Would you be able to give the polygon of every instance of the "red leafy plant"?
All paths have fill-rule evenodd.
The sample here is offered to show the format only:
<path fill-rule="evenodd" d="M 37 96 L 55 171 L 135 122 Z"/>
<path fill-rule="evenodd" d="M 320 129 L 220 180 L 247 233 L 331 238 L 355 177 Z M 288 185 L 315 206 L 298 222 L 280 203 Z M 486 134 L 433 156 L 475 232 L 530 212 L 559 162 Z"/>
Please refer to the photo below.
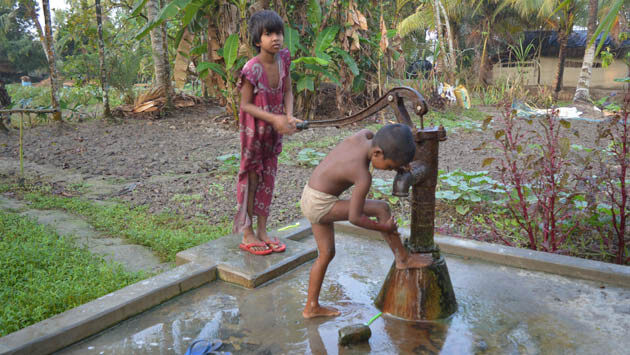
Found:
<path fill-rule="evenodd" d="M 518 226 L 513 235 L 506 235 L 506 230 L 495 219 L 488 217 L 486 221 L 495 237 L 508 245 L 523 244 L 532 249 L 558 253 L 568 253 L 563 247 L 568 239 L 580 224 L 579 217 L 583 212 L 575 204 L 576 199 L 581 195 L 576 188 L 576 183 L 582 179 L 570 170 L 575 163 L 568 134 L 571 126 L 569 122 L 559 118 L 557 109 L 550 109 L 544 116 L 535 118 L 521 117 L 507 103 L 499 117 L 488 117 L 483 126 L 485 130 L 492 124 L 494 139 L 483 144 L 478 149 L 493 149 L 499 156 L 484 159 L 483 166 L 496 162 L 500 178 L 505 190 L 505 207 Z"/>
<path fill-rule="evenodd" d="M 624 99 L 624 105 L 621 113 L 609 118 L 601 123 L 599 127 L 599 139 L 607 142 L 606 149 L 593 151 L 589 160 L 596 162 L 596 174 L 585 176 L 583 180 L 589 192 L 587 203 L 587 210 L 590 216 L 586 221 L 597 230 L 600 237 L 601 252 L 612 254 L 616 263 L 621 264 L 626 264 L 630 262 L 628 247 L 630 236 L 629 226 L 630 208 L 630 122 L 629 114 L 630 100 L 630 93 L 627 93 Z"/>

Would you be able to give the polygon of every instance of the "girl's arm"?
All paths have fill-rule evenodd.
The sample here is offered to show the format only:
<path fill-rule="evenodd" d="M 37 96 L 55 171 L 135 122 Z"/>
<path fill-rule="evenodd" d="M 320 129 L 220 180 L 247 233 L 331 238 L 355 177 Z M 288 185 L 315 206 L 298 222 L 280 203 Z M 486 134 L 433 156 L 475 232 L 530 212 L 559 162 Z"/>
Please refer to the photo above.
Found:
<path fill-rule="evenodd" d="M 302 122 L 302 120 L 298 119 L 293 116 L 293 108 L 294 98 L 292 88 L 292 83 L 291 78 L 289 73 L 286 79 L 286 85 L 284 89 L 284 98 L 285 112 L 290 125 L 292 129 L 296 130 L 296 122 Z"/>
<path fill-rule="evenodd" d="M 286 78 L 286 84 L 284 88 L 284 103 L 286 116 L 290 119 L 293 117 L 293 107 L 294 99 L 292 89 L 292 83 L 290 73 Z"/>
<path fill-rule="evenodd" d="M 271 113 L 264 110 L 254 104 L 253 101 L 254 94 L 253 93 L 254 87 L 248 80 L 244 80 L 241 89 L 241 99 L 240 108 L 245 112 L 272 125 L 277 132 L 281 134 L 290 134 L 294 132 L 285 116 Z"/>

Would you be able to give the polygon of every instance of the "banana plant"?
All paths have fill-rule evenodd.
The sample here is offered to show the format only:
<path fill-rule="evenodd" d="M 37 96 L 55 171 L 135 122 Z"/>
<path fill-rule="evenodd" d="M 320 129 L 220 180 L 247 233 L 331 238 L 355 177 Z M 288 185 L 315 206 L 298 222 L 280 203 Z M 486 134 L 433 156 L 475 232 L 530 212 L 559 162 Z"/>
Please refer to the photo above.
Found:
<path fill-rule="evenodd" d="M 242 68 L 248 57 L 238 55 L 239 41 L 238 34 L 234 33 L 226 39 L 224 47 L 217 51 L 220 56 L 225 60 L 223 65 L 216 62 L 200 62 L 197 69 L 202 78 L 208 75 L 210 70 L 218 74 L 223 78 L 227 85 L 226 89 L 220 91 L 228 103 L 236 122 L 239 120 L 237 106 L 237 100 L 239 96 L 236 92 L 236 84 L 238 79 L 237 72 Z"/>
<path fill-rule="evenodd" d="M 295 59 L 291 63 L 292 78 L 296 83 L 296 90 L 298 94 L 302 94 L 304 105 L 305 119 L 311 118 L 311 111 L 312 99 L 317 91 L 319 84 L 323 78 L 337 85 L 341 86 L 338 63 L 345 62 L 355 76 L 359 74 L 358 66 L 352 57 L 344 50 L 333 44 L 341 27 L 332 25 L 322 28 L 322 11 L 318 0 L 309 0 L 307 7 L 307 18 L 313 33 L 317 33 L 314 40 L 309 48 L 305 48 L 300 42 L 298 31 L 287 24 L 284 32 L 285 42 Z M 303 56 L 296 56 L 297 52 L 302 52 Z"/>

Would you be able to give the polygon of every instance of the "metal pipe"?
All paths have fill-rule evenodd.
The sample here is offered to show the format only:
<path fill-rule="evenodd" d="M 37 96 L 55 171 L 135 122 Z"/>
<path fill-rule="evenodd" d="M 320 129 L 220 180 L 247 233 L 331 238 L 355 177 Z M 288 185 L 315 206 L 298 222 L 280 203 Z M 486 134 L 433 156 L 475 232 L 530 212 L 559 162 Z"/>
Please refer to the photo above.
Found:
<path fill-rule="evenodd" d="M 418 161 L 411 161 L 409 170 L 399 170 L 396 175 L 393 182 L 392 195 L 399 197 L 405 197 L 409 196 L 409 189 L 414 185 L 418 184 L 428 177 L 428 170 L 425 164 Z"/>

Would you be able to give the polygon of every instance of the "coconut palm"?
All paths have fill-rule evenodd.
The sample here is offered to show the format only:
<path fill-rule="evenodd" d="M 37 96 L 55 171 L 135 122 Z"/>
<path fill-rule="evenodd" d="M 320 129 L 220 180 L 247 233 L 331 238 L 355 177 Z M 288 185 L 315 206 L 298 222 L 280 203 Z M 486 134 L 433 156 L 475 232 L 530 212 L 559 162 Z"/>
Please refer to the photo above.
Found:
<path fill-rule="evenodd" d="M 399 33 L 403 38 L 414 31 L 424 28 L 433 27 L 436 31 L 440 55 L 435 60 L 438 70 L 450 73 L 455 73 L 456 67 L 455 53 L 453 43 L 453 35 L 451 30 L 449 14 L 447 10 L 451 6 L 462 3 L 459 1 L 451 2 L 447 2 L 447 7 L 445 7 L 442 0 L 427 0 L 421 2 L 414 13 L 401 21 L 397 27 Z"/>
<path fill-rule="evenodd" d="M 109 102 L 109 98 L 107 81 L 105 65 L 105 54 L 103 37 L 102 24 L 102 16 L 101 5 L 100 0 L 95 0 L 95 7 L 97 24 L 98 42 L 99 63 L 100 69 L 101 85 L 103 94 L 104 114 L 105 117 L 110 118 L 111 114 Z"/>
<path fill-rule="evenodd" d="M 574 95 L 573 102 L 583 101 L 584 102 L 589 102 L 590 97 L 589 92 L 590 82 L 595 51 L 595 46 L 587 44 L 594 35 L 597 26 L 597 22 L 598 0 L 589 0 L 589 9 L 587 31 L 587 41 L 581 72 L 576 86 L 576 90 Z"/>
<path fill-rule="evenodd" d="M 166 98 L 166 105 L 167 111 L 172 105 L 172 90 L 170 76 L 170 66 L 168 56 L 166 29 L 166 23 L 161 23 L 163 24 L 154 27 L 150 32 L 151 46 L 154 65 L 155 87 L 163 90 Z M 154 22 L 159 16 L 161 8 L 160 0 L 147 0 L 145 7 L 147 12 L 147 17 L 150 22 Z"/>
<path fill-rule="evenodd" d="M 576 12 L 578 9 L 576 0 L 505 0 L 512 6 L 524 17 L 530 16 L 534 16 L 545 23 L 550 27 L 556 29 L 558 36 L 559 47 L 558 62 L 555 81 L 553 86 L 554 94 L 554 100 L 557 100 L 559 93 L 562 88 L 563 75 L 566 56 L 566 52 L 569 36 L 573 29 Z"/>
<path fill-rule="evenodd" d="M 49 0 L 42 0 L 42 10 L 43 10 L 45 26 L 44 25 L 45 35 L 45 40 L 51 83 L 51 95 L 52 107 L 55 111 L 53 114 L 53 120 L 61 122 L 61 112 L 58 98 L 57 87 L 58 89 L 57 80 L 57 71 L 55 61 L 55 54 L 53 40 L 51 18 Z"/>

